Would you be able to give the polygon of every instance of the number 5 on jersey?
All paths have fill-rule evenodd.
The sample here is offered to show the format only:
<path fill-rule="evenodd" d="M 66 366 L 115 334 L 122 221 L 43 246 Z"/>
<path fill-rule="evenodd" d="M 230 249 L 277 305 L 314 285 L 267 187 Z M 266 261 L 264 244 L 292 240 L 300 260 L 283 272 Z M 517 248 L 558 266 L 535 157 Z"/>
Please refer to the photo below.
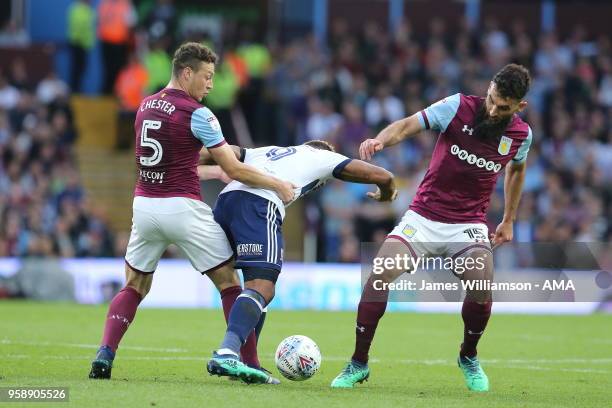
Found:
<path fill-rule="evenodd" d="M 149 120 L 143 120 L 141 132 L 140 137 L 141 147 L 148 147 L 153 149 L 153 155 L 148 157 L 140 157 L 140 164 L 144 166 L 154 166 L 158 164 L 162 159 L 163 151 L 163 147 L 158 141 L 151 137 L 147 135 L 148 129 L 158 130 L 161 126 L 161 121 Z"/>

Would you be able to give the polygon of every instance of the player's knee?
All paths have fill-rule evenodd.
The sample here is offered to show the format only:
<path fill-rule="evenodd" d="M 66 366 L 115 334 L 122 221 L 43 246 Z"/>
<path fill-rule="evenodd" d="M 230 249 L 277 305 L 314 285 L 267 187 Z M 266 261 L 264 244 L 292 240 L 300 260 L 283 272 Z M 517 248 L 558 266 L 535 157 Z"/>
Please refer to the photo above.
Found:
<path fill-rule="evenodd" d="M 275 294 L 275 284 L 278 278 L 279 271 L 271 268 L 254 267 L 242 268 L 245 283 L 245 287 L 255 290 L 265 297 L 267 303 L 269 303 L 273 298 Z"/>
<path fill-rule="evenodd" d="M 275 294 L 275 289 L 274 284 L 270 281 L 259 279 L 255 279 L 245 283 L 245 289 L 249 289 L 254 291 L 260 294 L 265 300 L 265 306 L 271 302 Z"/>
<path fill-rule="evenodd" d="M 405 245 L 406 244 L 392 238 L 388 238 L 381 247 L 373 262 L 373 278 L 379 281 L 387 284 L 393 282 L 404 273 L 411 273 L 415 262 Z"/>
<path fill-rule="evenodd" d="M 464 280 L 492 280 L 493 276 L 493 263 L 492 254 L 488 249 L 480 248 L 475 248 L 456 258 L 455 259 L 453 272 Z"/>
<path fill-rule="evenodd" d="M 145 273 L 139 272 L 134 270 L 129 267 L 126 267 L 126 287 L 130 287 L 137 291 L 143 299 L 149 292 L 152 284 L 153 273 Z"/>
<path fill-rule="evenodd" d="M 374 273 L 370 276 L 372 281 L 378 281 L 379 283 L 388 284 L 393 282 L 401 275 L 405 272 L 407 272 L 406 270 L 394 269 L 389 269 L 379 274 Z"/>
<path fill-rule="evenodd" d="M 143 299 L 149 293 L 151 285 L 143 281 L 129 281 L 126 283 L 126 287 L 130 287 L 137 291 Z"/>
<path fill-rule="evenodd" d="M 240 279 L 234 268 L 232 263 L 231 265 L 229 264 L 210 272 L 206 274 L 211 280 L 219 292 L 231 287 L 237 286 L 241 286 Z"/>
<path fill-rule="evenodd" d="M 492 255 L 489 250 L 482 248 L 474 248 L 455 260 L 455 273 L 463 280 L 467 282 L 473 282 L 474 289 L 466 289 L 466 299 L 478 303 L 485 303 L 491 300 L 492 296 L 491 291 L 487 289 L 493 278 L 493 264 Z"/>
<path fill-rule="evenodd" d="M 486 303 L 492 300 L 492 292 L 489 290 L 467 290 L 466 293 L 466 300 L 467 300 L 478 303 Z"/>

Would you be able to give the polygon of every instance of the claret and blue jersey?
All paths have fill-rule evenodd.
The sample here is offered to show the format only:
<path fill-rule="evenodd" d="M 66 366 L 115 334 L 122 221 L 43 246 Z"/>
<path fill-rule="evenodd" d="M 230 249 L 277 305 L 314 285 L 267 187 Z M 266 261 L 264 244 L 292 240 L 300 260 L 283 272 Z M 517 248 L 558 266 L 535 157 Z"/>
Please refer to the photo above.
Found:
<path fill-rule="evenodd" d="M 182 90 L 166 88 L 155 94 L 143 99 L 136 115 L 135 128 L 137 165 L 139 173 L 134 196 L 157 197 L 185 197 L 201 201 L 200 182 L 196 171 L 202 146 L 213 148 L 223 145 L 225 141 L 218 120 L 210 110 L 199 103 Z"/>
<path fill-rule="evenodd" d="M 475 119 L 484 101 L 483 97 L 455 94 L 440 101 L 419 112 L 418 117 L 422 128 L 436 130 L 440 132 L 428 169 L 412 203 L 409 208 L 430 220 L 446 223 L 485 223 L 491 193 L 502 170 L 509 161 L 520 163 L 526 160 L 532 137 L 532 130 L 518 115 L 514 115 L 501 138 L 494 140 L 481 140 L 474 135 Z"/>

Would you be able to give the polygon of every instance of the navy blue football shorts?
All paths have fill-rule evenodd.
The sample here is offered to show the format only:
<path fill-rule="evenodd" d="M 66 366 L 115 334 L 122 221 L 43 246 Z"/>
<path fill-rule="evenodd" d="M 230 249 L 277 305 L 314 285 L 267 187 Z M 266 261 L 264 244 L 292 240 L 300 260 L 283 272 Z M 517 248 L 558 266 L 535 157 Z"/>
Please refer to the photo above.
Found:
<path fill-rule="evenodd" d="M 245 191 L 235 190 L 220 195 L 217 201 L 213 212 L 215 221 L 221 226 L 227 236 L 236 258 L 235 267 L 239 269 L 250 268 L 266 268 L 281 271 L 283 254 L 282 219 L 276 204 L 264 198 Z"/>

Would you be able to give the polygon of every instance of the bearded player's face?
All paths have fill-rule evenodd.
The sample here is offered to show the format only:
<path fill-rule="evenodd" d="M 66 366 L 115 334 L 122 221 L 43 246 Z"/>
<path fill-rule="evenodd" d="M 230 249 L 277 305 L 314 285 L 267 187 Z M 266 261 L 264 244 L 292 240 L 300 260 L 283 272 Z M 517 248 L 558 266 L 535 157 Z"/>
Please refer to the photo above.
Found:
<path fill-rule="evenodd" d="M 486 95 L 485 102 L 477 112 L 475 124 L 475 135 L 482 139 L 496 139 L 501 136 L 515 113 L 522 110 L 528 103 L 524 101 L 518 101 L 511 98 L 503 98 L 497 92 L 495 84 L 491 83 Z"/>
<path fill-rule="evenodd" d="M 503 98 L 498 94 L 495 83 L 491 83 L 488 89 L 485 102 L 486 110 L 486 118 L 494 122 L 503 121 L 508 120 L 512 115 L 520 110 L 520 102 L 510 98 Z"/>

